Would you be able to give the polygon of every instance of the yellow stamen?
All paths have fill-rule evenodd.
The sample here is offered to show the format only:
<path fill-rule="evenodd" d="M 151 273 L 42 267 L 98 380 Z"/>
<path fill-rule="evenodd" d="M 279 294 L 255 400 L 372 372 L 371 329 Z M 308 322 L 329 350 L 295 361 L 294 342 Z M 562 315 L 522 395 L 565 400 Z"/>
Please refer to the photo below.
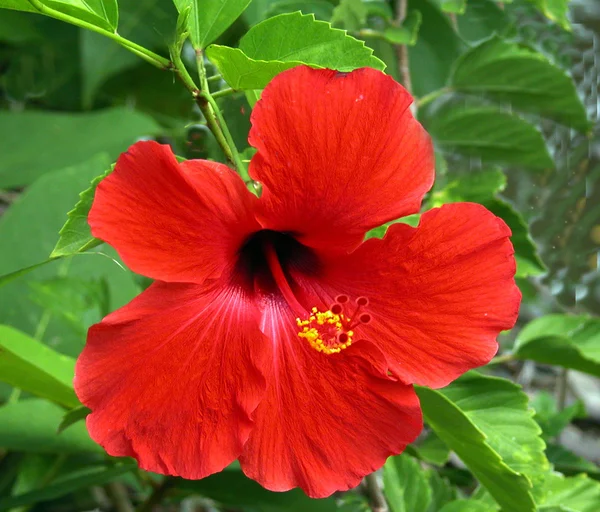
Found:
<path fill-rule="evenodd" d="M 346 331 L 342 328 L 347 321 L 343 314 L 336 314 L 329 310 L 321 312 L 314 306 L 311 311 L 312 313 L 307 320 L 296 319 L 297 326 L 302 329 L 298 334 L 299 337 L 308 341 L 311 346 L 319 352 L 330 354 L 338 353 L 352 344 L 352 337 L 354 333 L 351 331 Z M 344 343 L 339 342 L 337 335 L 344 333 L 346 336 Z"/>

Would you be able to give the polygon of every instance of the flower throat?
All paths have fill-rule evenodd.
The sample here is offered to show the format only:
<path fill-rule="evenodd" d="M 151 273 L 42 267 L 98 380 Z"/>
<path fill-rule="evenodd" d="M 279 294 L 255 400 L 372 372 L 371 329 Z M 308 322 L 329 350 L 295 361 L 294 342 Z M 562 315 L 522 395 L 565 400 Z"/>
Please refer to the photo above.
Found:
<path fill-rule="evenodd" d="M 245 273 L 254 286 L 259 282 L 263 287 L 268 286 L 275 287 L 295 314 L 299 338 L 309 343 L 312 348 L 326 355 L 338 353 L 350 346 L 353 342 L 356 327 L 371 322 L 371 315 L 364 310 L 370 301 L 365 297 L 359 297 L 353 301 L 346 295 L 339 295 L 328 309 L 322 311 L 315 306 L 309 311 L 301 305 L 291 288 L 284 269 L 292 265 L 298 270 L 309 275 L 318 270 L 318 262 L 314 253 L 290 235 L 264 230 L 255 234 L 245 245 L 241 252 L 241 259 L 244 263 Z"/>

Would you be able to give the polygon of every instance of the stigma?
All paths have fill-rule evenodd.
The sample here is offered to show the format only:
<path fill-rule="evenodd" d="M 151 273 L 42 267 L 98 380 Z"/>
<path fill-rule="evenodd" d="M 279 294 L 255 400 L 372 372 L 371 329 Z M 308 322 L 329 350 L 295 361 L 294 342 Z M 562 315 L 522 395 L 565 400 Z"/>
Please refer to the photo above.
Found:
<path fill-rule="evenodd" d="M 307 319 L 303 320 L 299 318 L 296 319 L 297 326 L 301 329 L 298 333 L 299 338 L 306 340 L 317 351 L 328 355 L 338 353 L 352 345 L 356 327 L 362 324 L 368 324 L 371 320 L 371 315 L 364 311 L 369 302 L 366 297 L 357 297 L 352 308 L 350 298 L 345 295 L 339 295 L 332 306 L 327 310 L 321 311 L 313 307 Z M 353 310 L 349 314 L 349 309 Z"/>

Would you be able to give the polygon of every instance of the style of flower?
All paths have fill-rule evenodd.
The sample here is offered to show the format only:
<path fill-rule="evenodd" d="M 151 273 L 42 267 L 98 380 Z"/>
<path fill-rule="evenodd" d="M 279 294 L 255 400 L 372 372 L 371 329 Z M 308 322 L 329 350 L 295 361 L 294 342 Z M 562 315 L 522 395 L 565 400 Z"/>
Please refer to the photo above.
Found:
<path fill-rule="evenodd" d="M 389 221 L 417 212 L 434 179 L 433 149 L 429 137 L 408 109 L 413 100 L 404 88 L 379 71 L 366 68 L 347 73 L 298 67 L 278 75 L 264 91 L 253 112 L 249 143 L 257 149 L 248 171 L 263 186 L 260 199 L 251 194 L 240 177 L 221 163 L 190 159 L 179 164 L 168 146 L 139 141 L 120 157 L 113 172 L 99 184 L 89 218 L 93 235 L 111 244 L 131 269 L 156 281 L 135 299 L 92 327 L 76 368 L 75 389 L 81 401 L 93 411 L 86 420 L 90 435 L 113 456 L 133 456 L 145 470 L 197 480 L 219 471 L 238 458 L 244 473 L 268 489 L 282 491 L 299 486 L 312 498 L 355 487 L 364 476 L 382 466 L 388 456 L 402 452 L 420 433 L 423 419 L 413 384 L 440 388 L 470 369 L 487 363 L 497 351 L 496 335 L 515 323 L 521 295 L 514 283 L 515 264 L 508 226 L 480 205 L 466 203 L 449 205 L 423 213 L 417 228 L 399 222 L 390 226 L 384 238 L 362 241 L 369 230 Z"/>

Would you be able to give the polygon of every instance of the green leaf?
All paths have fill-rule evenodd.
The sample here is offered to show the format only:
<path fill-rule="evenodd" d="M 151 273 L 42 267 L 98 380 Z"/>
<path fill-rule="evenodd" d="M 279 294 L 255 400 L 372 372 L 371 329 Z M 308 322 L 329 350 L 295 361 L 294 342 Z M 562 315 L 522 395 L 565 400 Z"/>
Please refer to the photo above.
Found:
<path fill-rule="evenodd" d="M 201 480 L 195 481 L 178 479 L 174 482 L 176 488 L 193 492 L 216 502 L 227 508 L 241 508 L 266 512 L 336 512 L 337 506 L 334 498 L 318 499 L 310 499 L 299 489 L 294 489 L 290 491 L 273 493 L 265 489 L 255 482 L 249 479 L 240 471 L 239 466 L 210 476 Z"/>
<path fill-rule="evenodd" d="M 384 492 L 392 512 L 423 512 L 427 510 L 430 505 L 432 498 L 432 492 L 430 488 L 426 474 L 417 461 L 407 455 L 403 454 L 398 456 L 388 458 L 384 466 L 383 478 L 384 482 Z"/>
<path fill-rule="evenodd" d="M 384 224 L 367 232 L 365 239 L 374 238 L 383 238 L 385 235 L 390 225 L 397 223 L 402 223 L 407 224 L 413 227 L 417 227 L 419 223 L 420 219 L 420 214 L 413 214 Z"/>
<path fill-rule="evenodd" d="M 313 14 L 304 15 L 298 12 L 279 15 L 264 21 L 249 30 L 240 42 L 240 49 L 250 58 L 260 60 L 289 62 L 294 61 L 344 71 L 350 71 L 359 67 L 373 67 L 381 70 L 385 69 L 385 64 L 372 55 L 372 50 L 366 47 L 363 42 L 347 35 L 344 31 L 332 28 L 329 23 L 316 20 Z"/>
<path fill-rule="evenodd" d="M 18 15 L 30 20 L 38 34 L 38 38 L 14 47 L 4 47 L 2 59 L 5 67 L 2 73 L 2 86 L 5 96 L 29 106 L 35 102 L 37 108 L 60 111 L 71 111 L 80 109 L 81 105 L 80 53 L 79 46 L 81 29 L 73 25 L 68 25 L 53 18 L 42 16 L 31 16 L 27 13 L 3 10 L 1 17 Z M 3 139 L 9 135 L 4 133 Z"/>
<path fill-rule="evenodd" d="M 384 30 L 384 38 L 392 44 L 396 44 L 413 46 L 417 43 L 419 30 L 422 22 L 422 16 L 420 12 L 412 9 L 403 21 L 401 27 L 390 26 Z"/>
<path fill-rule="evenodd" d="M 496 198 L 483 203 L 492 213 L 503 219 L 512 231 L 511 240 L 515 249 L 515 256 L 517 263 L 517 268 L 516 277 L 538 276 L 545 273 L 548 270 L 538 254 L 537 247 L 530 235 L 528 225 L 520 213 L 509 203 L 500 199 Z"/>
<path fill-rule="evenodd" d="M 431 469 L 427 471 L 428 482 L 431 489 L 431 501 L 429 507 L 425 512 L 438 512 L 447 503 L 457 498 L 457 492 L 456 488 L 452 487 L 447 480 L 440 475 L 437 470 Z"/>
<path fill-rule="evenodd" d="M 500 162 L 540 170 L 554 168 L 554 163 L 548 152 L 544 139 L 538 129 L 520 117 L 492 106 L 451 104 L 445 107 L 431 117 L 426 127 L 436 142 L 447 151 L 455 151 L 466 155 L 479 157 L 486 163 Z"/>
<path fill-rule="evenodd" d="M 41 306 L 43 310 L 57 321 L 71 328 L 73 334 L 83 340 L 90 325 L 98 322 L 110 312 L 109 302 L 110 302 L 108 287 L 105 279 L 86 279 L 77 277 L 59 276 L 28 283 L 31 290 L 30 298 L 32 302 Z"/>
<path fill-rule="evenodd" d="M 542 54 L 526 46 L 506 41 L 495 36 L 464 53 L 457 61 L 450 79 L 451 88 L 461 92 L 483 94 L 496 101 L 507 102 L 516 109 L 541 115 L 585 132 L 589 131 L 590 125 L 583 103 L 580 99 L 572 79 L 565 71 L 552 63 Z"/>
<path fill-rule="evenodd" d="M 600 377 L 600 318 L 590 317 L 584 315 L 576 316 L 555 314 L 541 317 L 530 322 L 519 334 L 515 343 L 514 352 L 515 357 L 524 360 L 530 359 L 540 363 L 549 364 L 577 370 Z"/>
<path fill-rule="evenodd" d="M 263 89 L 277 74 L 302 64 L 302 62 L 288 62 L 255 60 L 248 57 L 242 50 L 218 45 L 211 45 L 207 50 L 207 56 L 219 69 L 225 81 L 235 90 L 244 90 Z"/>
<path fill-rule="evenodd" d="M 462 14 L 466 11 L 467 0 L 434 0 L 439 4 L 442 11 L 451 13 Z"/>
<path fill-rule="evenodd" d="M 456 500 L 446 504 L 439 512 L 495 512 L 496 509 L 478 501 L 464 499 L 466 500 Z"/>
<path fill-rule="evenodd" d="M 431 206 L 436 207 L 447 203 L 460 202 L 471 202 L 482 203 L 496 197 L 496 195 L 504 190 L 507 181 L 504 173 L 499 169 L 486 169 L 462 175 L 448 182 L 444 187 L 439 190 L 435 190 L 432 197 Z"/>
<path fill-rule="evenodd" d="M 529 1 L 537 6 L 540 11 L 549 19 L 560 25 L 564 29 L 571 32 L 571 26 L 567 16 L 569 0 L 527 0 Z"/>
<path fill-rule="evenodd" d="M 0 8 L 7 9 L 23 11 L 28 12 L 38 12 L 28 0 L 0 0 Z"/>
<path fill-rule="evenodd" d="M 555 470 L 567 475 L 575 475 L 581 473 L 586 473 L 597 480 L 600 478 L 600 468 L 595 464 L 577 455 L 558 444 L 548 443 L 546 452 L 549 462 L 554 466 Z"/>
<path fill-rule="evenodd" d="M 410 73 L 414 96 L 419 97 L 446 86 L 453 62 L 465 49 L 466 45 L 454 29 L 448 16 L 440 11 L 439 7 L 434 4 L 434 0 L 410 0 L 408 9 L 419 11 L 422 15 L 422 23 L 419 29 L 419 36 L 416 45 L 409 47 L 409 53 Z"/>
<path fill-rule="evenodd" d="M 47 486 L 42 489 L 36 490 L 25 494 L 3 498 L 0 498 L 0 511 L 10 510 L 19 507 L 29 506 L 62 497 L 77 490 L 107 483 L 137 468 L 134 460 L 126 460 L 112 466 L 91 467 L 82 472 L 56 479 L 55 483 Z"/>
<path fill-rule="evenodd" d="M 99 88 L 111 77 L 136 66 L 141 62 L 139 57 L 116 42 L 102 35 L 87 30 L 81 32 L 80 37 L 82 96 L 84 108 L 91 108 Z M 177 15 L 175 7 L 169 0 L 119 0 L 120 22 L 119 35 L 133 41 L 146 48 L 160 52 L 166 51 L 167 43 L 172 38 L 173 22 Z M 128 84 L 128 93 L 134 93 L 131 89 L 136 86 Z"/>
<path fill-rule="evenodd" d="M 91 413 L 90 409 L 82 405 L 70 410 L 65 414 L 58 428 L 57 432 L 60 434 L 65 430 L 71 426 L 83 420 Z"/>
<path fill-rule="evenodd" d="M 362 0 L 341 0 L 338 6 L 334 8 L 331 20 L 331 25 L 338 27 L 338 26 L 351 31 L 356 31 L 363 27 L 366 23 L 367 16 L 368 12 L 366 7 Z"/>
<path fill-rule="evenodd" d="M 55 246 L 58 232 L 65 222 L 66 212 L 73 208 L 80 191 L 88 187 L 92 179 L 105 171 L 109 164 L 104 156 L 98 156 L 80 165 L 45 174 L 29 187 L 0 217 L 0 247 L 10 247 L 10 251 L 0 251 L 0 275 L 11 273 L 43 261 Z M 129 302 L 139 291 L 131 272 L 122 268 L 112 259 L 117 257 L 115 252 L 107 246 L 103 248 L 103 255 L 88 253 L 74 257 L 57 259 L 24 273 L 4 284 L 0 292 L 0 317 L 5 323 L 31 335 L 39 331 L 40 319 L 49 320 L 42 309 L 31 300 L 33 283 L 49 283 L 59 277 L 79 279 L 86 282 L 103 281 L 107 284 L 108 304 L 105 309 L 111 311 Z M 84 343 L 84 337 L 61 319 L 51 317 L 43 339 L 52 340 L 53 349 L 74 356 L 79 355 Z"/>
<path fill-rule="evenodd" d="M 187 24 L 192 45 L 197 49 L 203 49 L 219 37 L 242 13 L 250 3 L 250 0 L 174 0 L 175 5 L 180 12 L 191 5 L 191 11 L 189 15 Z"/>
<path fill-rule="evenodd" d="M 79 200 L 74 207 L 67 215 L 68 219 L 59 232 L 59 239 L 50 256 L 52 258 L 71 255 L 86 251 L 103 243 L 102 241 L 93 237 L 87 219 L 94 197 L 97 186 L 113 169 L 114 165 L 108 168 L 105 173 L 95 178 L 91 183 L 90 187 L 80 193 Z"/>
<path fill-rule="evenodd" d="M 363 42 L 347 35 L 344 31 L 332 28 L 328 23 L 316 20 L 312 14 L 306 15 L 295 13 L 278 15 L 262 22 L 250 29 L 240 42 L 240 48 L 236 49 L 215 45 L 207 48 L 207 56 L 219 69 L 224 78 L 233 89 L 262 89 L 279 72 L 301 64 L 347 71 L 362 67 L 372 67 L 383 70 L 386 65 L 374 56 L 372 50 L 366 47 Z"/>
<path fill-rule="evenodd" d="M 468 41 L 474 42 L 478 42 L 489 37 L 491 33 L 503 34 L 508 30 L 510 23 L 505 10 L 500 8 L 493 0 L 468 0 L 466 10 L 463 15 L 457 17 L 458 27 L 458 31 L 461 37 Z"/>
<path fill-rule="evenodd" d="M 568 511 L 579 512 L 598 512 L 600 509 L 600 483 L 590 479 L 585 475 L 569 478 L 564 477 L 561 475 L 554 474 L 549 476 L 546 483 L 547 491 L 547 495 L 540 512 L 549 512 L 548 508 L 552 506 L 564 506 Z"/>
<path fill-rule="evenodd" d="M 534 512 L 535 508 L 532 492 L 532 482 L 538 482 L 550 466 L 543 453 L 544 443 L 539 434 L 541 430 L 532 418 L 532 414 L 527 405 L 527 397 L 518 386 L 504 379 L 489 377 L 470 372 L 443 390 L 433 390 L 426 388 L 417 388 L 426 421 L 436 433 L 461 459 L 500 505 L 511 512 Z"/>
<path fill-rule="evenodd" d="M 10 188 L 27 185 L 46 172 L 60 169 L 89 160 L 91 156 L 101 152 L 107 152 L 112 160 L 140 137 L 160 133 L 160 128 L 150 117 L 122 107 L 89 113 L 63 113 L 30 111 L 20 112 L 4 111 L 0 117 L 0 152 L 3 156 L 0 162 L 0 187 Z"/>
<path fill-rule="evenodd" d="M 110 32 L 115 32 L 118 24 L 118 11 L 117 0 L 38 0 L 38 3 L 62 13 L 94 25 Z M 39 13 L 40 11 L 27 0 L 0 0 L 0 8 L 4 8 Z M 44 13 L 53 18 L 52 14 Z"/>
<path fill-rule="evenodd" d="M 37 340 L 9 326 L 0 325 L 0 380 L 23 390 L 66 406 L 71 407 L 79 405 L 79 401 L 74 393 L 72 384 L 75 362 L 72 358 L 58 353 Z"/>
<path fill-rule="evenodd" d="M 36 22 L 36 17 L 28 16 L 23 16 L 22 13 L 10 10 L 4 10 L 0 19 L 0 41 L 16 45 L 21 45 L 25 43 L 35 42 L 39 43 L 43 38 L 39 32 Z M 0 5 L 2 5 L 2 0 L 0 0 Z"/>
<path fill-rule="evenodd" d="M 430 432 L 425 439 L 407 446 L 406 452 L 430 464 L 441 466 L 446 464 L 450 455 L 450 451 L 446 445 L 434 432 Z"/>
<path fill-rule="evenodd" d="M 324 21 L 331 21 L 335 7 L 332 3 L 326 0 L 279 0 L 281 1 L 271 2 L 268 9 L 263 17 L 252 22 L 251 25 L 254 25 L 263 19 L 270 18 L 277 15 L 296 11 L 300 11 L 304 14 L 314 14 L 316 19 Z M 250 9 L 256 0 L 250 4 Z"/>
<path fill-rule="evenodd" d="M 76 18 L 93 24 L 106 29 L 111 32 L 115 32 L 117 28 L 119 11 L 118 9 L 117 0 L 40 0 L 40 3 Z"/>
<path fill-rule="evenodd" d="M 60 407 L 50 402 L 40 399 L 26 399 L 0 407 L 0 447 L 10 450 L 41 453 L 78 453 L 82 452 L 103 453 L 103 449 L 91 440 L 83 423 L 76 424 L 63 433 L 58 434 L 58 429 L 65 411 Z"/>
<path fill-rule="evenodd" d="M 556 400 L 552 394 L 546 391 L 539 391 L 536 395 L 531 403 L 536 412 L 535 419 L 542 429 L 545 438 L 552 438 L 559 435 L 573 419 L 578 418 L 585 417 L 586 413 L 584 404 L 579 400 L 563 409 L 559 409 Z"/>

